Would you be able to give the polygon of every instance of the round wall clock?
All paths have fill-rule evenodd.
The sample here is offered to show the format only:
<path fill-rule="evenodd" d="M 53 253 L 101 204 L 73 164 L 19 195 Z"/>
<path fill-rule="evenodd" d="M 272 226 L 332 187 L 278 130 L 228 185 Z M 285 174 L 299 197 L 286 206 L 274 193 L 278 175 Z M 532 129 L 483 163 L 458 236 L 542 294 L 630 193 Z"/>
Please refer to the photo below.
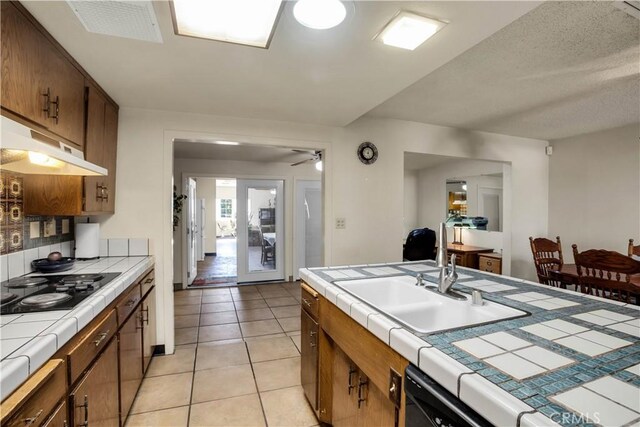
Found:
<path fill-rule="evenodd" d="M 377 160 L 378 156 L 378 151 L 376 147 L 373 143 L 369 142 L 364 142 L 358 146 L 357 153 L 358 157 L 361 162 L 368 165 L 373 163 Z"/>

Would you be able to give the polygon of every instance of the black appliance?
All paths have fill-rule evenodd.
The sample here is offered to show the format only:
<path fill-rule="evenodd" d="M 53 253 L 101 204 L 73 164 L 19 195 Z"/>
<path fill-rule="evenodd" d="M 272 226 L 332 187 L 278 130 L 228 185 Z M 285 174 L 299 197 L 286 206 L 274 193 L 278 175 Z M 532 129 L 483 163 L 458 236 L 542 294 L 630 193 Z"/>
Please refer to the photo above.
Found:
<path fill-rule="evenodd" d="M 415 229 L 410 232 L 406 240 L 403 251 L 403 259 L 411 261 L 426 260 L 435 260 L 435 250 L 436 236 L 435 231 L 428 228 L 424 228 L 422 229 Z"/>
<path fill-rule="evenodd" d="M 78 274 L 19 277 L 2 283 L 1 288 L 2 299 L 0 303 L 0 314 L 11 314 L 35 312 L 54 310 L 67 310 L 71 309 L 119 275 L 121 273 L 102 273 L 100 274 Z"/>
<path fill-rule="evenodd" d="M 406 394 L 405 419 L 405 427 L 461 427 L 471 426 L 476 427 L 493 426 L 491 424 L 447 390 L 421 371 L 414 365 L 410 364 L 405 371 L 405 390 Z"/>

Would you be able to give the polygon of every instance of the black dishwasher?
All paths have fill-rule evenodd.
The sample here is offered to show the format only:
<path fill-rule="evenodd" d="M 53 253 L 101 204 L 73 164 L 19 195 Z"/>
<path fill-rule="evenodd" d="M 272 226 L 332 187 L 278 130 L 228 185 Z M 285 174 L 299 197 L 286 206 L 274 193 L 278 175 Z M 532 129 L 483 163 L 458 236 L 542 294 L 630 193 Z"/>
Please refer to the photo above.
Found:
<path fill-rule="evenodd" d="M 406 396 L 405 427 L 440 427 L 493 426 L 454 395 L 437 383 L 415 366 L 410 364 L 405 371 L 405 388 Z"/>

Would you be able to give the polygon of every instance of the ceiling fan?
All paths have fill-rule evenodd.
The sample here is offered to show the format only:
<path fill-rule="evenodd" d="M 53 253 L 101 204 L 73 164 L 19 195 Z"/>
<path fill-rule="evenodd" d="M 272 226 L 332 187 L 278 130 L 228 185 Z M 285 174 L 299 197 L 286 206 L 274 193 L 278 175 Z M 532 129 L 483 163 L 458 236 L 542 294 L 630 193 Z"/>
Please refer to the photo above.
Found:
<path fill-rule="evenodd" d="M 304 150 L 292 149 L 293 152 L 300 153 L 308 154 L 311 157 L 307 159 L 291 164 L 291 166 L 297 166 L 303 164 L 312 162 L 316 163 L 322 161 L 322 152 L 319 150 Z"/>

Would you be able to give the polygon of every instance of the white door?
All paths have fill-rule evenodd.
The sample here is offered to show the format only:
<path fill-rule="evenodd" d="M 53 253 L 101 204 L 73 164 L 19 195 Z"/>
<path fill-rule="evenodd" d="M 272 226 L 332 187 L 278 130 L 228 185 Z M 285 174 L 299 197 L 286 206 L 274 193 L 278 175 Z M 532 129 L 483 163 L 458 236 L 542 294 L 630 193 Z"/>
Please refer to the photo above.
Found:
<path fill-rule="evenodd" d="M 296 220 L 294 233 L 295 237 L 295 258 L 293 275 L 295 280 L 299 280 L 299 269 L 302 268 L 322 266 L 323 241 L 322 228 L 322 202 L 321 181 L 313 181 L 301 180 L 296 183 L 295 209 L 296 215 Z"/>
<path fill-rule="evenodd" d="M 206 217 L 205 206 L 205 199 L 197 199 L 196 218 L 196 251 L 197 261 L 204 261 L 205 237 L 205 221 Z"/>
<path fill-rule="evenodd" d="M 189 178 L 188 181 L 187 216 L 185 222 L 187 237 L 187 284 L 190 285 L 197 275 L 197 261 L 196 242 L 197 236 L 196 213 L 196 182 L 193 178 Z"/>
<path fill-rule="evenodd" d="M 237 185 L 237 283 L 284 280 L 284 184 L 282 180 L 242 180 L 238 179 Z"/>

